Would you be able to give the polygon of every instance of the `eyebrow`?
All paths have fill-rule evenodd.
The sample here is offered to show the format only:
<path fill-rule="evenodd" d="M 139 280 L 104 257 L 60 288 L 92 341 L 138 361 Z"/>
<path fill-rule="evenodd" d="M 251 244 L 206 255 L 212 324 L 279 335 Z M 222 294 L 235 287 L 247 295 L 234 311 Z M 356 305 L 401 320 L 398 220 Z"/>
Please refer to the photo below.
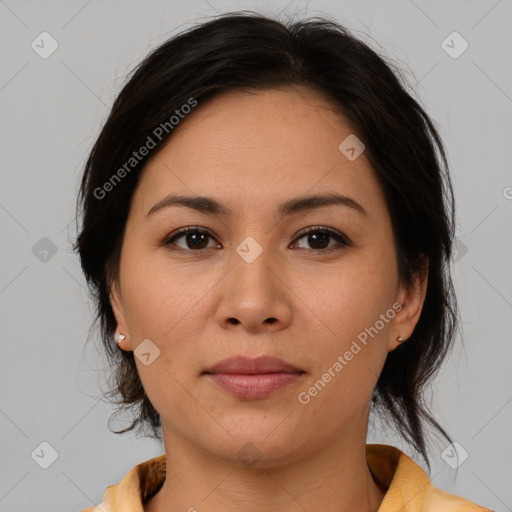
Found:
<path fill-rule="evenodd" d="M 360 204 L 350 197 L 334 193 L 323 194 L 301 197 L 289 200 L 279 205 L 278 212 L 281 217 L 289 216 L 297 213 L 333 205 L 341 205 L 351 208 L 364 216 L 368 216 L 367 212 Z M 151 216 L 158 211 L 164 208 L 172 206 L 183 206 L 191 208 L 197 211 L 216 216 L 233 216 L 233 211 L 228 207 L 223 205 L 213 198 L 204 196 L 184 196 L 171 194 L 167 196 L 153 205 L 146 215 L 146 218 Z"/>

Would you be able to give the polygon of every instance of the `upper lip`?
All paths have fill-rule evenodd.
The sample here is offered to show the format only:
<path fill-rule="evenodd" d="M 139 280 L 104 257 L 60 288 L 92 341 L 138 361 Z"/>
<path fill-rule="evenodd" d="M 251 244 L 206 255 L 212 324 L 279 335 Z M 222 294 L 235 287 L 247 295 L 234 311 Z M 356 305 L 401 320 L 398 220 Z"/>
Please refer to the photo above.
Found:
<path fill-rule="evenodd" d="M 205 373 L 241 374 L 247 374 L 286 373 L 304 373 L 303 371 L 291 364 L 281 359 L 268 356 L 262 356 L 253 358 L 242 356 L 233 356 L 219 362 L 205 371 Z"/>

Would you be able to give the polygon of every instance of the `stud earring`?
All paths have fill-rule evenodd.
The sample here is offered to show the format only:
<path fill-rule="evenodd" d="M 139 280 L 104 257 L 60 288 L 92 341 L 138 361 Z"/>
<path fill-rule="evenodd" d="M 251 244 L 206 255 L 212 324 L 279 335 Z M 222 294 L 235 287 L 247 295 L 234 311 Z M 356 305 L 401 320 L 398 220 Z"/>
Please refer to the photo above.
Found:
<path fill-rule="evenodd" d="M 397 341 L 400 343 L 404 341 L 402 337 L 400 335 L 398 338 L 397 336 Z"/>
<path fill-rule="evenodd" d="M 115 338 L 115 342 L 119 345 L 126 337 L 124 334 L 120 334 L 116 332 L 114 338 Z"/>

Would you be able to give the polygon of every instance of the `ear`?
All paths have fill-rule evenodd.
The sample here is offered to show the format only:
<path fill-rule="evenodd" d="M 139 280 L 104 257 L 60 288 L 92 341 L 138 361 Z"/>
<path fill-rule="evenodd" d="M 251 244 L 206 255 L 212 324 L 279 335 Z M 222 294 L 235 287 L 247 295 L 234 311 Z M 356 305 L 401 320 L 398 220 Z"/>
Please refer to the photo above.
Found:
<path fill-rule="evenodd" d="M 396 300 L 403 305 L 399 312 L 395 315 L 388 345 L 388 352 L 392 351 L 407 340 L 411 336 L 420 317 L 426 295 L 428 280 L 428 275 L 429 261 L 427 256 L 424 256 L 422 268 L 415 275 L 412 283 L 408 286 L 400 286 L 398 292 Z M 400 342 L 396 341 L 398 337 L 402 337 L 404 341 Z"/>
<path fill-rule="evenodd" d="M 110 301 L 117 323 L 117 333 L 126 335 L 126 338 L 119 344 L 119 348 L 129 351 L 133 350 L 131 338 L 128 329 L 125 317 L 125 313 L 123 304 L 122 295 L 119 283 L 117 279 L 112 279 L 109 288 L 109 295 Z"/>

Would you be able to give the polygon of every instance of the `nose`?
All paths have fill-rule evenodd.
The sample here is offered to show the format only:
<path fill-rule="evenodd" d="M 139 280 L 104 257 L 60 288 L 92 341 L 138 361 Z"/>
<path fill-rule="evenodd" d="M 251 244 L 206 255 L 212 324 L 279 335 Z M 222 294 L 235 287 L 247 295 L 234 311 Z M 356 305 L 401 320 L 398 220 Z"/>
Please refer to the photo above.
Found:
<path fill-rule="evenodd" d="M 273 332 L 287 327 L 291 323 L 292 307 L 291 300 L 293 296 L 290 285 L 287 281 L 285 270 L 279 266 L 277 260 L 273 258 L 270 250 L 264 250 L 252 263 L 234 251 L 230 269 L 220 284 L 220 291 L 219 303 L 216 314 L 218 323 L 225 329 L 242 329 L 249 332 Z"/>

